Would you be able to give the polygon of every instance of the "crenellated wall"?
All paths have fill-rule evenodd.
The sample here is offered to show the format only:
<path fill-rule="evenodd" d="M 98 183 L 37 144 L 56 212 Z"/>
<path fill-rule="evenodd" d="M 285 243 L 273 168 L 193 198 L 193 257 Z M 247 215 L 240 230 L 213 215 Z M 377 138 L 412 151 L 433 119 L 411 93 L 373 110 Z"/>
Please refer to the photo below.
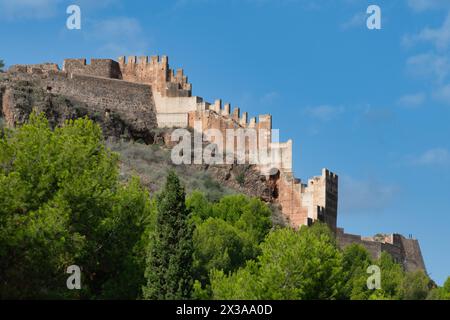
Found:
<path fill-rule="evenodd" d="M 235 155 L 240 142 L 244 144 L 245 159 L 250 160 L 250 154 L 267 148 L 270 161 L 262 163 L 263 157 L 259 157 L 257 167 L 262 175 L 272 179 L 276 175 L 277 196 L 274 200 L 280 204 L 282 211 L 290 220 L 292 226 L 296 228 L 302 225 L 308 225 L 318 220 L 326 223 L 335 231 L 337 218 L 338 176 L 325 169 L 321 171 L 323 175 L 310 179 L 306 185 L 292 175 L 292 139 L 285 142 L 272 141 L 272 116 L 268 114 L 250 118 L 247 112 L 243 112 L 237 107 L 232 108 L 230 103 L 223 104 L 219 98 L 212 103 L 191 95 L 192 87 L 182 69 L 175 72 L 170 68 L 167 56 L 135 57 L 119 57 L 118 62 L 110 59 L 91 59 L 90 64 L 84 59 L 66 59 L 61 73 L 57 65 L 33 66 L 17 66 L 17 71 L 34 74 L 45 73 L 49 74 L 46 86 L 54 92 L 75 97 L 90 104 L 99 110 L 107 109 L 108 104 L 124 115 L 135 117 L 135 123 L 144 128 L 155 122 L 160 127 L 189 127 L 194 128 L 198 122 L 203 132 L 214 128 L 222 134 L 223 146 L 227 146 L 227 129 L 242 129 L 246 136 L 243 141 L 235 137 L 234 149 Z M 250 142 L 252 134 L 256 136 L 256 145 Z"/>
<path fill-rule="evenodd" d="M 75 102 L 88 105 L 92 112 L 102 115 L 112 112 L 118 115 L 128 126 L 135 136 L 146 138 L 151 130 L 157 127 L 156 109 L 151 86 L 125 81 L 108 77 L 96 76 L 92 73 L 104 75 L 109 70 L 107 65 L 115 65 L 106 63 L 94 63 L 86 66 L 83 61 L 75 62 L 66 60 L 63 71 L 48 65 L 44 68 L 39 68 L 35 66 L 13 66 L 8 71 L 8 75 L 15 80 L 21 80 L 27 83 L 34 83 L 41 87 L 44 92 L 69 98 Z M 7 99 L 4 105 L 12 107 L 15 103 L 14 93 L 8 88 L 5 95 Z M 14 125 L 18 121 L 12 116 L 6 119 L 10 125 Z"/>
<path fill-rule="evenodd" d="M 227 153 L 232 151 L 236 154 L 239 142 L 235 137 L 234 144 L 234 150 L 227 150 L 227 129 L 243 129 L 246 137 L 244 142 L 245 146 L 246 160 L 250 159 L 249 155 L 256 147 L 256 152 L 264 147 L 268 148 L 271 161 L 267 163 L 258 162 L 257 166 L 262 175 L 269 177 L 277 174 L 276 182 L 277 196 L 275 200 L 280 204 L 282 212 L 288 217 L 292 226 L 296 228 L 302 225 L 308 225 L 318 220 L 326 223 L 335 231 L 337 217 L 338 177 L 327 169 L 323 169 L 322 175 L 309 180 L 307 185 L 304 185 L 292 175 L 292 139 L 285 142 L 272 142 L 272 116 L 267 114 L 249 118 L 248 113 L 243 111 L 238 107 L 232 108 L 230 103 L 223 104 L 221 99 L 216 99 L 212 104 L 199 97 L 172 96 L 164 96 L 154 89 L 154 95 L 157 109 L 158 125 L 162 127 L 185 127 L 196 128 L 199 123 L 202 132 L 211 132 L 211 129 L 220 131 L 223 140 L 222 145 Z M 167 59 L 163 60 L 164 64 L 155 58 L 153 63 L 160 66 L 161 70 L 168 70 Z M 144 69 L 148 61 L 142 60 L 135 63 Z M 256 145 L 251 145 L 248 138 L 256 135 Z M 211 136 L 212 142 L 216 142 L 217 137 Z M 149 78 L 140 81 L 154 81 Z M 132 65 L 136 60 L 132 58 Z M 139 81 L 134 77 L 132 81 Z M 131 73 L 136 75 L 136 70 Z M 246 129 L 252 129 L 247 132 Z"/>
<path fill-rule="evenodd" d="M 88 76 L 94 76 L 115 79 L 122 79 L 121 71 L 118 63 L 111 59 L 92 59 L 88 65 L 86 59 L 65 59 L 63 65 L 63 71 L 64 71 L 70 74 L 76 74 Z"/>
<path fill-rule="evenodd" d="M 8 72 L 13 73 L 30 73 L 41 74 L 50 71 L 59 71 L 59 67 L 57 64 L 53 63 L 42 63 L 44 64 L 24 65 L 17 65 L 11 66 L 8 71 Z"/>
<path fill-rule="evenodd" d="M 152 85 L 152 87 L 165 97 L 191 97 L 192 87 L 181 68 L 175 71 L 169 68 L 168 56 L 153 56 L 149 57 L 145 56 L 140 57 L 132 56 L 127 58 L 123 56 L 118 61 L 122 75 L 122 79 L 126 81 L 134 82 Z"/>
<path fill-rule="evenodd" d="M 319 220 L 328 224 L 332 230 L 336 230 L 337 220 L 338 194 L 338 176 L 327 169 L 322 169 L 322 175 L 308 180 L 308 184 L 304 186 L 302 191 L 305 205 L 308 209 L 308 216 L 314 221 Z"/>
<path fill-rule="evenodd" d="M 21 65 L 11 67 L 8 72 L 13 78 L 29 81 L 36 81 L 49 93 L 59 94 L 87 104 L 93 111 L 101 113 L 115 112 L 130 125 L 129 127 L 138 132 L 147 132 L 155 127 L 166 128 L 190 128 L 199 129 L 203 132 L 216 128 L 221 134 L 226 147 L 227 129 L 242 129 L 246 134 L 256 133 L 256 148 L 259 150 L 268 145 L 271 162 L 255 166 L 273 189 L 272 201 L 280 205 L 282 213 L 287 217 L 292 227 L 308 226 L 317 221 L 325 222 L 334 232 L 341 248 L 355 242 L 364 245 L 375 259 L 384 251 L 389 252 L 392 256 L 404 265 L 407 270 L 425 269 L 418 241 L 414 239 L 407 239 L 397 234 L 387 236 L 383 239 L 346 234 L 343 229 L 337 228 L 338 192 L 338 176 L 327 169 L 322 169 L 321 175 L 311 178 L 304 184 L 293 176 L 292 151 L 293 140 L 285 142 L 273 141 L 272 126 L 272 116 L 268 114 L 251 117 L 237 107 L 232 108 L 230 103 L 222 104 L 222 100 L 218 99 L 211 103 L 200 97 L 192 96 L 192 87 L 182 69 L 174 70 L 170 69 L 167 56 L 137 57 L 119 57 L 118 62 L 110 59 L 92 59 L 89 64 L 85 59 L 66 59 L 61 71 L 57 64 Z M 1 88 L 1 99 L 5 118 L 15 124 L 14 113 L 15 96 L 13 90 Z M 244 141 L 246 160 L 252 150 L 248 136 Z M 215 137 L 211 137 L 211 142 L 217 142 Z M 237 147 L 237 141 L 235 136 L 235 151 Z"/>
<path fill-rule="evenodd" d="M 342 228 L 337 228 L 336 236 L 338 244 L 342 249 L 352 244 L 358 244 L 364 246 L 368 251 L 373 259 L 376 260 L 380 258 L 382 252 L 387 252 L 393 257 L 396 262 L 402 264 L 406 271 L 426 270 L 419 243 L 417 239 L 408 239 L 399 234 L 394 234 L 386 235 L 384 239 L 380 239 L 379 237 L 361 237 L 360 235 L 346 234 Z"/>

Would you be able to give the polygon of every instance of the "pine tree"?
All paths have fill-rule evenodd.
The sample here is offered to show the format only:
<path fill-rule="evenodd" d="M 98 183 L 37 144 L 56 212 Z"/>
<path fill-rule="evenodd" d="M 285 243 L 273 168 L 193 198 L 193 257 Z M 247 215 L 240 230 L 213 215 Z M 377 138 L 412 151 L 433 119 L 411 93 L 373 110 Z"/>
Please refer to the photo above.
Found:
<path fill-rule="evenodd" d="M 147 299 L 167 300 L 178 299 L 189 299 L 191 294 L 193 282 L 192 279 L 192 260 L 193 253 L 192 234 L 192 230 L 188 220 L 189 216 L 189 212 L 186 207 L 185 200 L 185 193 L 184 189 L 175 173 L 172 170 L 168 175 L 166 183 L 164 188 L 157 198 L 157 217 L 156 228 L 148 251 L 146 275 L 147 285 L 143 289 L 143 296 Z"/>
<path fill-rule="evenodd" d="M 2 60 L 0 60 L 0 72 L 4 71 L 3 70 L 4 65 L 4 61 Z"/>

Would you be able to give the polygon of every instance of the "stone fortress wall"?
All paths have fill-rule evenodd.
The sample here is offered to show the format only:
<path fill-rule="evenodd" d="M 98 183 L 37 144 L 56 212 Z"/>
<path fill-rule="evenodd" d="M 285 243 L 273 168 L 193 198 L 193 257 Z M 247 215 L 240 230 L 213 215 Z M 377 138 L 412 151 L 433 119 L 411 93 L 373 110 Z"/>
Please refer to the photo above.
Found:
<path fill-rule="evenodd" d="M 109 59 L 92 59 L 89 64 L 83 59 L 66 59 L 61 71 L 57 64 L 21 65 L 11 67 L 8 72 L 17 78 L 29 80 L 39 79 L 45 89 L 54 93 L 73 98 L 88 104 L 96 111 L 104 113 L 115 112 L 133 124 L 136 130 L 146 130 L 157 127 L 162 128 L 194 128 L 195 123 L 200 123 L 203 130 L 218 129 L 226 136 L 226 129 L 254 129 L 258 132 L 263 129 L 269 132 L 272 128 L 272 116 L 267 114 L 251 118 L 237 107 L 232 109 L 229 103 L 223 104 L 219 98 L 211 104 L 200 97 L 192 96 L 192 87 L 182 69 L 170 70 L 167 56 L 138 57 L 132 56 L 127 58 L 121 57 L 116 61 Z M 337 226 L 338 194 L 338 176 L 327 169 L 322 170 L 321 175 L 311 178 L 305 183 L 294 177 L 292 169 L 292 140 L 282 143 L 272 141 L 272 137 L 270 133 L 257 140 L 258 146 L 265 143 L 279 154 L 279 161 L 271 167 L 259 167 L 260 171 L 274 187 L 274 202 L 279 204 L 283 213 L 295 228 L 305 225 L 309 226 L 315 221 L 325 222 L 336 235 L 339 244 L 343 247 L 355 242 L 366 247 L 374 258 L 378 258 L 382 251 L 388 251 L 409 270 L 425 269 L 418 241 L 394 234 L 383 240 L 347 234 Z M 13 125 L 16 119 L 6 119 Z M 2 104 L 14 105 L 13 100 Z M 2 100 L 8 99 L 7 92 Z"/>
<path fill-rule="evenodd" d="M 133 131 L 143 133 L 157 126 L 156 109 L 152 89 L 148 85 L 124 81 L 117 79 L 118 75 L 116 68 L 117 63 L 105 59 L 92 61 L 88 66 L 83 58 L 79 60 L 66 60 L 62 71 L 56 64 L 46 64 L 27 66 L 20 65 L 12 66 L 7 72 L 14 80 L 37 83 L 47 92 L 63 96 L 88 105 L 93 112 L 104 115 L 113 112 L 117 114 L 130 125 Z M 6 89 L 3 98 L 3 105 L 14 107 L 15 98 L 12 89 Z M 5 117 L 8 124 L 13 125 L 20 120 L 13 117 L 18 112 L 4 112 L 11 117 Z M 115 78 L 105 77 L 107 75 L 115 75 Z"/>
<path fill-rule="evenodd" d="M 365 247 L 371 255 L 373 259 L 378 259 L 382 252 L 389 252 L 396 262 L 401 263 L 407 271 L 426 270 L 419 243 L 417 239 L 407 238 L 399 234 L 394 234 L 384 235 L 381 239 L 377 237 L 362 237 L 359 235 L 346 234 L 342 228 L 338 228 L 336 234 L 338 243 L 344 248 L 349 245 L 354 244 L 359 244 Z"/>

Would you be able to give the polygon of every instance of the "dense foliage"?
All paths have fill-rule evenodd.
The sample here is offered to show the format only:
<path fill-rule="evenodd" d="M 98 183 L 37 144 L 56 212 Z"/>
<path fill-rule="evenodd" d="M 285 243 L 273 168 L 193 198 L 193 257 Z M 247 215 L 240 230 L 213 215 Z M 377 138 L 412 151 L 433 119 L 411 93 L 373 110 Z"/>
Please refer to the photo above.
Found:
<path fill-rule="evenodd" d="M 157 215 L 154 234 L 150 239 L 146 273 L 147 284 L 144 288 L 144 298 L 161 300 L 172 299 L 187 299 L 191 297 L 192 283 L 192 253 L 193 251 L 191 226 L 188 221 L 189 215 L 185 202 L 185 192 L 174 172 L 169 172 L 166 184 L 162 191 L 157 197 Z"/>
<path fill-rule="evenodd" d="M 0 141 L 0 280 L 0 297 L 15 298 L 54 298 L 58 297 L 103 298 L 136 298 L 143 279 L 144 262 L 141 256 L 141 238 L 149 211 L 150 198 L 136 179 L 125 185 L 119 185 L 118 180 L 117 156 L 111 153 L 104 147 L 100 128 L 91 121 L 84 119 L 67 122 L 64 127 L 51 130 L 44 116 L 32 114 L 29 123 L 14 131 L 7 131 Z M 68 291 L 65 285 L 67 276 L 66 267 L 76 264 L 82 268 L 83 286 L 81 291 Z"/>
<path fill-rule="evenodd" d="M 251 261 L 243 268 L 227 276 L 223 271 L 213 271 L 212 276 L 212 287 L 213 297 L 217 299 L 332 299 L 340 297 L 343 285 L 342 254 L 336 247 L 327 227 L 321 224 L 317 224 L 310 228 L 304 226 L 300 232 L 289 229 L 280 229 L 269 234 L 267 238 L 261 245 L 262 252 L 256 261 Z"/>
<path fill-rule="evenodd" d="M 433 288 L 429 293 L 427 297 L 427 299 L 434 300 L 450 300 L 450 277 L 448 277 L 446 281 L 442 287 Z"/>
<path fill-rule="evenodd" d="M 105 147 L 100 128 L 88 119 L 69 121 L 62 127 L 52 130 L 44 116 L 32 114 L 28 124 L 13 130 L 6 129 L 0 133 L 0 298 L 145 299 L 426 299 L 450 299 L 450 278 L 439 289 L 423 271 L 407 272 L 385 252 L 375 262 L 364 247 L 352 244 L 343 250 L 338 247 L 331 231 L 324 225 L 319 223 L 297 230 L 273 227 L 271 220 L 272 211 L 261 200 L 239 195 L 228 195 L 215 200 L 199 192 L 194 192 L 187 197 L 183 186 L 174 171 L 168 173 L 164 189 L 151 196 L 136 177 L 125 183 L 119 179 L 118 156 Z M 71 265 L 79 265 L 82 271 L 82 290 L 68 290 L 66 268 Z M 367 288 L 368 267 L 375 264 L 381 269 L 381 288 L 373 291 Z"/>

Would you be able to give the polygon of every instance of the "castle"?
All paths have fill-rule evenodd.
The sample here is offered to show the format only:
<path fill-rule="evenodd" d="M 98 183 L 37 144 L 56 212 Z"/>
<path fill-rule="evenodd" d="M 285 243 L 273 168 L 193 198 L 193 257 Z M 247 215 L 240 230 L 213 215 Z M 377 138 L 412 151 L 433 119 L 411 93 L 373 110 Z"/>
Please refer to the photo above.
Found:
<path fill-rule="evenodd" d="M 85 59 L 66 59 L 61 70 L 57 64 L 21 65 L 12 66 L 7 72 L 7 81 L 0 82 L 0 98 L 2 102 L 0 113 L 11 127 L 24 121 L 31 110 L 24 111 L 23 105 L 19 110 L 21 96 L 11 84 L 18 81 L 36 83 L 48 94 L 71 98 L 87 105 L 93 111 L 106 117 L 112 114 L 118 115 L 127 125 L 134 135 L 147 140 L 149 130 L 156 128 L 194 128 L 194 123 L 200 123 L 203 129 L 217 129 L 223 132 L 227 129 L 250 128 L 257 130 L 272 130 L 272 116 L 267 114 L 251 118 L 237 107 L 232 109 L 229 103 L 223 104 L 220 99 L 210 103 L 200 97 L 192 95 L 192 87 L 182 69 L 171 70 L 166 56 L 132 57 L 121 57 L 116 61 L 109 59 L 92 59 L 89 64 Z M 362 244 L 368 249 L 373 258 L 378 258 L 383 251 L 388 252 L 408 270 L 425 269 L 418 241 L 414 239 L 408 239 L 398 234 L 370 238 L 347 234 L 337 226 L 338 194 L 338 176 L 327 169 L 322 170 L 321 175 L 311 178 L 305 183 L 294 177 L 292 169 L 292 140 L 282 143 L 272 142 L 272 137 L 268 134 L 265 138 L 272 149 L 276 149 L 280 155 L 280 159 L 275 168 L 259 168 L 262 174 L 273 187 L 273 202 L 277 203 L 292 227 L 308 226 L 317 220 L 326 223 L 334 233 L 340 246 L 344 247 L 352 243 Z"/>

